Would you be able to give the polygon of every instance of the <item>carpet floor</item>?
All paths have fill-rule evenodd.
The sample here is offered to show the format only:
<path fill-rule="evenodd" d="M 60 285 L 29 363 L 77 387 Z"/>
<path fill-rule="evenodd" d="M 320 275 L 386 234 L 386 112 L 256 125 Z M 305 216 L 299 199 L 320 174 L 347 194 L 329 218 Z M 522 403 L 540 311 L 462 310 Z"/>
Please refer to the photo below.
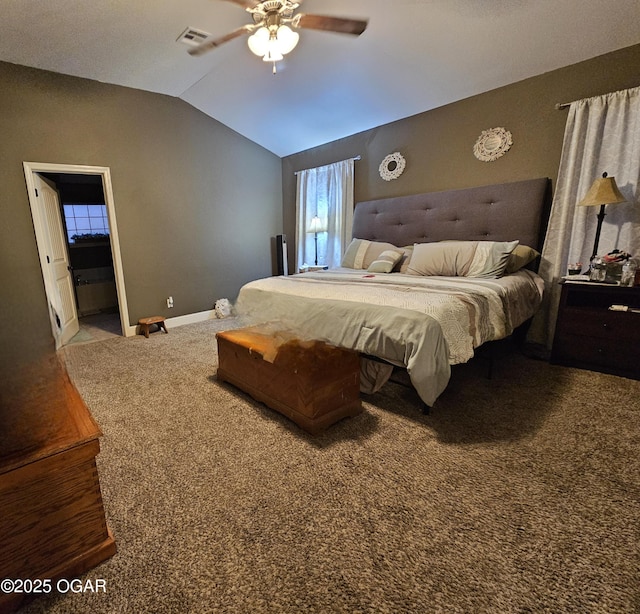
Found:
<path fill-rule="evenodd" d="M 65 348 L 64 357 L 72 378 L 103 431 L 98 465 L 107 517 L 118 546 L 117 554 L 84 577 L 105 580 L 107 592 L 57 595 L 35 601 L 22 610 L 31 613 L 304 613 L 640 613 L 640 382 L 596 373 L 559 367 L 512 352 L 496 362 L 492 379 L 487 379 L 485 361 L 477 359 L 455 368 L 450 384 L 429 415 L 423 415 L 414 390 L 391 382 L 377 394 L 363 397 L 365 411 L 360 416 L 342 421 L 317 438 L 310 437 L 288 420 L 235 389 L 217 382 L 215 331 L 240 325 L 233 318 L 193 324 L 145 337 L 119 338 Z"/>

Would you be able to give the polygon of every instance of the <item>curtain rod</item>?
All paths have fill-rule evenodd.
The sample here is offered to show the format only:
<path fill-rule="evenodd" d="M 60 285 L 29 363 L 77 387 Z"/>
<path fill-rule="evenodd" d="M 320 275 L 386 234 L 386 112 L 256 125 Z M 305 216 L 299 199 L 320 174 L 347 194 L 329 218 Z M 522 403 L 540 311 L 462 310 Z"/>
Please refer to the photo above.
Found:
<path fill-rule="evenodd" d="M 585 98 L 566 103 L 555 103 L 555 109 L 558 110 L 564 109 L 577 102 L 582 102 L 594 98 L 598 98 L 611 95 L 613 94 L 626 93 L 634 91 L 637 89 L 640 93 L 640 88 L 635 88 L 630 88 L 607 93 L 608 94 L 603 94 Z"/>
<path fill-rule="evenodd" d="M 361 155 L 357 155 L 357 156 L 343 160 L 344 161 L 352 160 L 357 161 L 361 160 Z M 303 170 L 295 171 L 294 174 L 296 177 L 300 172 L 304 172 L 304 170 L 312 170 L 310 169 L 301 169 Z M 327 165 L 321 165 L 323 166 L 327 166 L 330 164 L 325 164 Z"/>

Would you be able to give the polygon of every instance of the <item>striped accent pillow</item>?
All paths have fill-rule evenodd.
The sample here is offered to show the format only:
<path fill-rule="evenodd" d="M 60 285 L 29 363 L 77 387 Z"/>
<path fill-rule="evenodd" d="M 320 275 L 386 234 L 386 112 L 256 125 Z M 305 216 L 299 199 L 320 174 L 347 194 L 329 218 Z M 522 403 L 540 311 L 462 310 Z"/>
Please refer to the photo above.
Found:
<path fill-rule="evenodd" d="M 346 268 L 357 269 L 366 269 L 386 250 L 397 250 L 396 246 L 389 243 L 371 241 L 360 239 L 353 239 L 347 248 L 341 260 L 341 266 Z"/>
<path fill-rule="evenodd" d="M 367 269 L 368 272 L 381 273 L 390 273 L 398 262 L 402 259 L 404 255 L 402 251 L 392 250 L 385 250 L 379 255 L 377 259 L 372 262 Z"/>
<path fill-rule="evenodd" d="M 503 276 L 511 254 L 519 242 L 517 241 L 506 242 L 478 241 L 474 257 L 465 276 L 470 277 L 498 278 Z"/>

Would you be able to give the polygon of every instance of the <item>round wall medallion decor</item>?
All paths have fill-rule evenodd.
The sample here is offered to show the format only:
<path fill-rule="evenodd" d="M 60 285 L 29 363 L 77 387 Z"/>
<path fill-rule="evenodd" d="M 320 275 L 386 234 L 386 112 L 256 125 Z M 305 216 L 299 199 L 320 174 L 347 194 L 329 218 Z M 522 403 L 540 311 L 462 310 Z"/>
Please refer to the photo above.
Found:
<path fill-rule="evenodd" d="M 484 130 L 476 142 L 473 149 L 475 157 L 482 161 L 488 162 L 493 161 L 501 157 L 509 150 L 513 143 L 512 136 L 510 132 L 501 127 Z"/>
<path fill-rule="evenodd" d="M 395 152 L 388 155 L 384 158 L 379 167 L 379 172 L 382 179 L 389 181 L 398 178 L 402 173 L 406 165 L 406 162 L 403 156 L 399 152 Z"/>

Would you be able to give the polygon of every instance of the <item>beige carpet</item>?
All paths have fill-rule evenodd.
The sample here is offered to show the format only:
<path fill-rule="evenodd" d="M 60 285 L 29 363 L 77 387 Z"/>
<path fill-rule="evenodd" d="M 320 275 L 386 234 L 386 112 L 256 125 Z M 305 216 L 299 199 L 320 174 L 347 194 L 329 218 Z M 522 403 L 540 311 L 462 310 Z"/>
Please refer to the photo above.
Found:
<path fill-rule="evenodd" d="M 229 319 L 190 325 L 145 337 L 119 338 L 66 349 L 69 371 L 104 432 L 99 468 L 108 520 L 118 542 L 118 555 L 85 576 L 106 581 L 107 593 L 58 596 L 32 603 L 23 612 L 327 613 L 640 613 L 640 382 L 554 366 L 513 354 L 497 362 L 492 381 L 485 378 L 486 364 L 481 360 L 456 368 L 451 383 L 428 417 L 421 414 L 415 392 L 393 383 L 365 401 L 365 413 L 333 426 L 326 434 L 314 440 L 285 419 L 232 388 L 216 382 L 215 330 L 236 324 Z"/>

